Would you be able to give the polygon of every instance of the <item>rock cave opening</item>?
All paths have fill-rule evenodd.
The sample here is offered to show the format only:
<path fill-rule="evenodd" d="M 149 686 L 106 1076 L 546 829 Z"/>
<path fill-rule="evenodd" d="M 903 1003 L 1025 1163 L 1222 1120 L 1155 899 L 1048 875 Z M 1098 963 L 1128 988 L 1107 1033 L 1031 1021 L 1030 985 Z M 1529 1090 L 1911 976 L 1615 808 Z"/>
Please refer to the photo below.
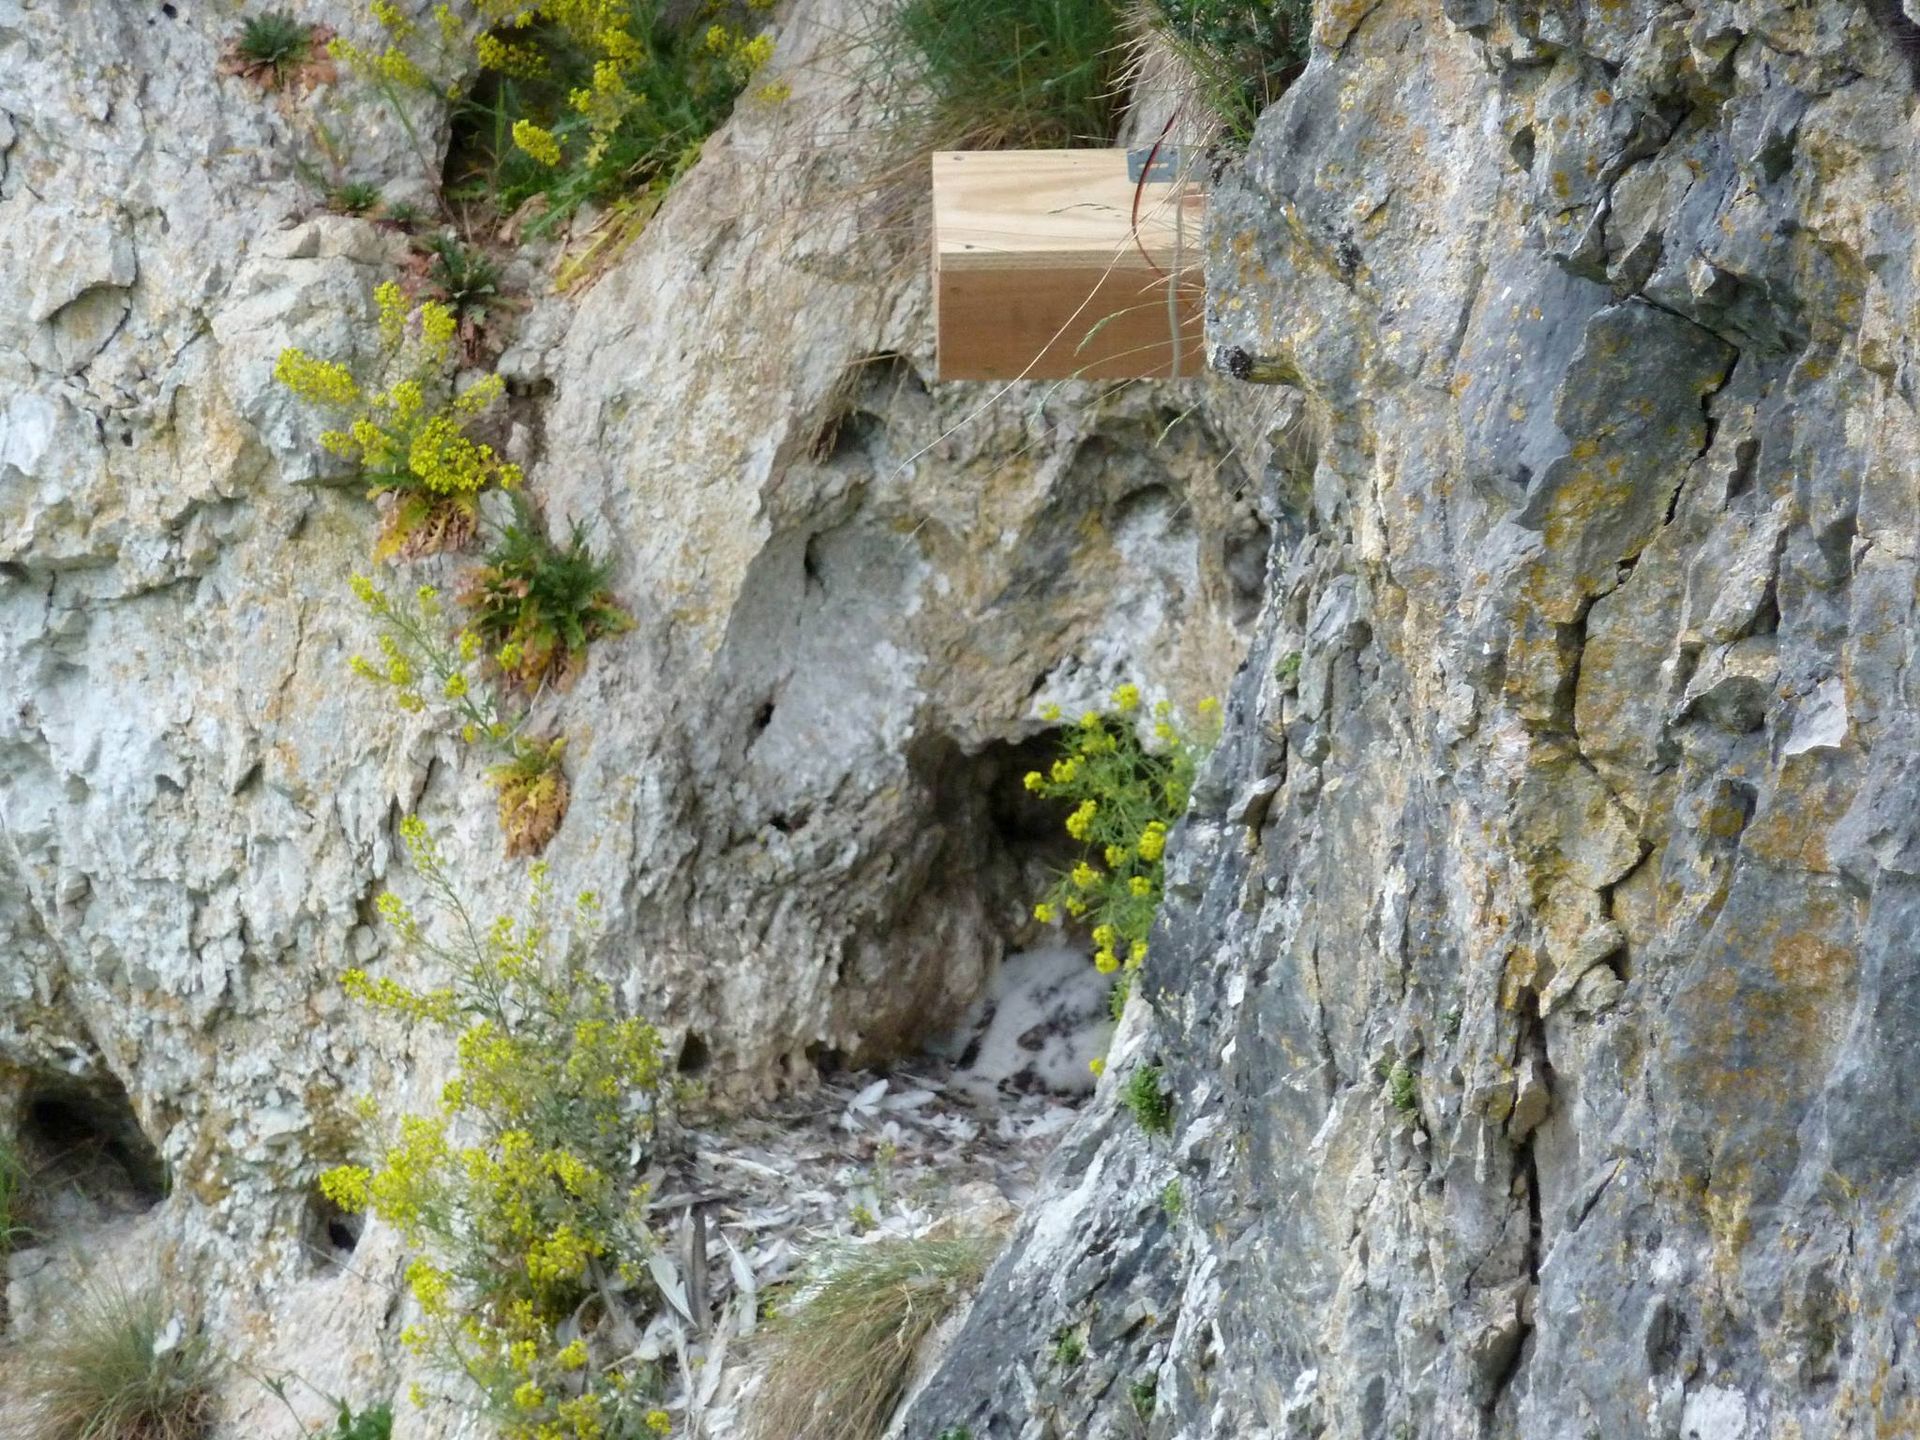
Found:
<path fill-rule="evenodd" d="M 166 1167 L 142 1127 L 124 1086 L 114 1077 L 105 1074 L 85 1079 L 61 1076 L 31 1080 L 18 1104 L 16 1138 L 28 1179 L 26 1194 L 29 1224 L 37 1234 L 151 1209 L 165 1199 L 169 1188 Z"/>
<path fill-rule="evenodd" d="M 944 737 L 915 756 L 916 768 L 928 781 L 936 813 L 947 817 L 951 837 L 941 870 L 973 886 L 972 900 L 1001 940 L 1001 955 L 980 993 L 958 1014 L 932 1018 L 920 1045 L 920 1054 L 952 1065 L 963 1086 L 983 1096 L 1040 1092 L 1079 1097 L 1093 1088 L 1088 1061 L 1104 1052 L 1111 1025 L 1108 1003 L 1110 983 L 1091 966 L 1091 944 L 1083 928 L 1054 929 L 1037 921 L 1032 910 L 1059 872 L 1071 867 L 1080 850 L 1065 828 L 1067 802 L 1034 794 L 1023 784 L 1027 772 L 1046 769 L 1061 755 L 1064 730 L 1054 726 L 1025 738 L 993 741 L 971 751 Z"/>

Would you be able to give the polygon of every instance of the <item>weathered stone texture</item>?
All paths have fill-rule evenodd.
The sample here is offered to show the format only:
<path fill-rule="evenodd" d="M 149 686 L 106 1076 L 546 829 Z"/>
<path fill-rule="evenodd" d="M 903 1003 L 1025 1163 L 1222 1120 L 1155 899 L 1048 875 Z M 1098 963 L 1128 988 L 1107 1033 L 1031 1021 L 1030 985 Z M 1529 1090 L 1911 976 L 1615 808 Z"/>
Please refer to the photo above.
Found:
<path fill-rule="evenodd" d="M 1210 216 L 1210 338 L 1299 373 L 1313 454 L 1281 479 L 1308 517 L 1283 554 L 1210 778 L 1179 841 L 1181 884 L 1154 945 L 1129 1056 L 1166 1065 L 1178 1110 L 1171 1144 L 1143 1137 L 1112 1103 L 1129 1063 L 1110 1068 L 1102 1097 L 902 1433 L 915 1440 L 964 1424 L 978 1440 L 1143 1436 L 1744 1440 L 1909 1435 L 1920 1425 L 1913 1318 L 1920 1303 L 1913 669 L 1915 566 L 1915 103 L 1909 74 L 1865 5 L 1381 3 L 1323 6 L 1313 64 L 1273 111 Z M 1051 1336 L 1073 1325 L 1104 1337 L 1078 1368 L 1051 1362 Z M 1169 1224 L 1158 1194 L 1177 1175 L 1186 1204 Z"/>
<path fill-rule="evenodd" d="M 336 1393 L 391 1390 L 399 1362 L 396 1245 L 377 1225 L 344 1274 L 308 1253 L 312 1177 L 352 1148 L 348 1101 L 372 1089 L 398 1106 L 434 1095 L 447 1057 L 341 1001 L 342 969 L 393 964 L 371 900 L 415 887 L 393 837 L 401 813 L 423 813 L 482 913 L 509 904 L 522 882 L 501 858 L 485 761 L 351 681 L 344 663 L 374 642 L 346 581 L 370 563 L 375 513 L 313 443 L 322 422 L 270 379 L 284 345 L 348 360 L 371 339 L 370 292 L 401 260 L 400 238 L 368 221 L 331 216 L 296 164 L 420 197 L 436 177 L 446 120 L 423 102 L 410 131 L 353 77 L 271 96 L 219 67 L 239 20 L 227 5 L 0 1 L 0 1099 L 0 1127 L 47 1077 L 116 1078 L 178 1184 L 132 1242 L 199 1290 L 218 1336 L 267 1369 L 290 1367 Z M 533 251 L 507 270 L 532 301 L 503 360 L 531 485 L 556 525 L 588 520 L 638 628 L 598 647 L 586 678 L 541 716 L 572 733 L 573 810 L 548 857 L 559 886 L 605 897 L 604 968 L 675 1039 L 697 1032 L 716 1088 L 752 1091 L 810 1078 L 815 1060 L 888 1054 L 960 1014 L 1011 943 L 1034 937 L 1035 830 L 1007 809 L 1048 700 L 1078 709 L 1126 678 L 1191 704 L 1225 685 L 1260 605 L 1268 528 L 1227 445 L 1183 388 L 1058 386 L 928 388 L 932 340 L 913 206 L 889 208 L 885 149 L 849 139 L 873 118 L 850 73 L 845 5 L 804 0 L 779 17 L 788 102 L 747 101 L 642 235 L 591 283 L 556 297 Z M 365 6 L 315 2 L 290 8 L 371 41 Z M 442 560 L 395 577 L 450 583 L 458 566 Z M 444 1432 L 445 1410 L 406 1419 L 414 1436 Z M 252 1390 L 235 1397 L 234 1434 L 249 1430 Z M 315 146 L 328 126 L 339 171 Z"/>

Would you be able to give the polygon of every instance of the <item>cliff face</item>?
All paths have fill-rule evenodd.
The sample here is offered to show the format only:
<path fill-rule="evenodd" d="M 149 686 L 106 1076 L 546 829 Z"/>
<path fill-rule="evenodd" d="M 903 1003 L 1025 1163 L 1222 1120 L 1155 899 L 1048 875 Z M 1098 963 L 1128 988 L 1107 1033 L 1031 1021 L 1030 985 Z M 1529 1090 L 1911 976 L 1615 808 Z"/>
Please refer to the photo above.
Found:
<path fill-rule="evenodd" d="M 633 246 L 576 293 L 548 296 L 533 252 L 509 269 L 531 301 L 506 354 L 521 456 L 556 525 L 588 520 L 638 621 L 552 710 L 573 731 L 573 809 L 549 856 L 562 883 L 606 896 L 605 970 L 726 1088 L 770 1089 L 837 1055 L 885 1054 L 961 1008 L 1030 923 L 1036 840 L 1011 808 L 1048 700 L 1074 707 L 1132 677 L 1190 703 L 1233 672 L 1226 733 L 1171 855 L 1171 898 L 1095 1104 L 901 1429 L 915 1440 L 964 1426 L 974 1438 L 1870 1437 L 1920 1430 L 1920 1084 L 1911 1061 L 1920 1027 L 1920 739 L 1912 690 L 1916 555 L 1914 96 L 1893 9 L 1831 4 L 1324 3 L 1311 64 L 1219 186 L 1209 224 L 1209 327 L 1224 363 L 1288 384 L 1181 390 L 932 387 L 916 232 L 888 207 L 884 154 L 839 140 L 872 118 L 844 65 L 845 8 L 803 0 L 781 19 L 786 103 L 742 108 Z M 477 760 L 343 676 L 373 634 L 345 597 L 371 546 L 369 506 L 317 457 L 310 420 L 269 378 L 282 345 L 350 356 L 401 242 L 368 222 L 324 215 L 299 169 L 319 106 L 350 140 L 340 173 L 425 195 L 445 116 L 395 117 L 349 80 L 271 99 L 218 67 L 228 16 L 186 4 L 0 4 L 0 399 L 0 1126 L 80 1127 L 128 1154 L 125 1224 L 85 1223 L 195 1279 L 223 1341 L 329 1387 L 397 1378 L 397 1243 L 375 1228 L 345 1270 L 315 1255 L 314 1173 L 345 1156 L 349 1097 L 430 1095 L 446 1063 L 340 1001 L 338 971 L 387 961 L 370 897 L 413 883 L 395 857 L 395 819 L 425 814 L 483 910 L 513 893 Z M 1174 1133 L 1142 1133 L 1119 1097 L 1143 1066 L 1164 1072 Z"/>
<path fill-rule="evenodd" d="M 373 509 L 313 443 L 322 422 L 270 378 L 283 346 L 350 362 L 374 336 L 370 292 L 405 260 L 394 229 L 326 212 L 316 180 L 367 179 L 395 199 L 432 195 L 447 118 L 414 100 L 406 123 L 352 74 L 270 95 L 220 64 L 239 21 L 222 6 L 0 3 L 0 526 L 0 1130 L 77 1127 L 176 1177 L 116 1197 L 138 1215 L 113 1232 L 183 1277 L 227 1344 L 341 1394 L 394 1380 L 396 1242 L 377 1226 L 344 1274 L 328 1253 L 313 1177 L 354 1150 L 349 1102 L 371 1091 L 397 1109 L 435 1094 L 448 1060 L 340 996 L 347 966 L 396 967 L 372 897 L 418 889 L 394 838 L 400 815 L 423 814 L 481 914 L 510 906 L 525 868 L 503 862 L 482 757 L 353 681 L 345 661 L 376 641 L 346 582 L 372 565 Z M 523 308 L 497 307 L 515 426 L 508 443 L 556 530 L 585 521 L 637 628 L 596 648 L 587 676 L 539 715 L 569 731 L 573 808 L 547 856 L 559 887 L 604 897 L 603 970 L 722 1093 L 806 1083 L 816 1064 L 895 1053 L 961 1015 L 1010 945 L 1032 939 L 1044 844 L 1017 804 L 1049 700 L 1077 710 L 1127 677 L 1148 679 L 1189 706 L 1229 678 L 1259 604 L 1268 534 L 1226 441 L 1181 391 L 1070 386 L 931 388 L 923 244 L 884 147 L 850 140 L 873 118 L 844 53 L 852 12 L 830 0 L 791 7 L 771 69 L 792 95 L 743 105 L 643 234 L 587 284 L 556 295 L 537 246 L 505 268 Z M 55 1286 L 39 1249 L 16 1259 L 16 1319 Z M 373 44 L 365 7 L 318 2 L 293 9 Z M 460 564 L 438 560 L 395 579 L 454 584 Z"/>
<path fill-rule="evenodd" d="M 985 1437 L 1858 1437 L 1910 1434 L 1920 1422 L 1912 1317 L 1920 1300 L 1914 933 L 1920 906 L 1913 688 L 1916 522 L 1914 99 L 1910 74 L 1866 6 L 1404 3 L 1322 7 L 1313 62 L 1223 185 L 1209 223 L 1210 339 L 1299 382 L 1310 454 L 1286 479 L 1304 531 L 1283 548 L 1210 778 L 1179 842 L 1179 883 L 1094 1115 L 1055 1159 L 1053 1177 L 904 1431 L 918 1440 L 957 1424 Z M 1163 1065 L 1176 1115 L 1171 1140 L 1149 1138 L 1115 1103 L 1133 1065 Z"/>

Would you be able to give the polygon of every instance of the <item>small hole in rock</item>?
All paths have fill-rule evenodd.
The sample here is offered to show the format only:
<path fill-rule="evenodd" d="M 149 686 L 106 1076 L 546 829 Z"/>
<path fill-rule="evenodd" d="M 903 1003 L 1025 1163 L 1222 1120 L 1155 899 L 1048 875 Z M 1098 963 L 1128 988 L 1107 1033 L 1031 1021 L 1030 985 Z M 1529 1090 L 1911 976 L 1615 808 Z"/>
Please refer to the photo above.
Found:
<path fill-rule="evenodd" d="M 343 1210 L 317 1188 L 309 1193 L 303 1218 L 302 1241 L 307 1253 L 322 1270 L 340 1270 L 355 1251 L 364 1231 L 364 1217 Z"/>
<path fill-rule="evenodd" d="M 708 1068 L 711 1060 L 711 1054 L 708 1044 L 700 1034 L 690 1031 L 683 1041 L 677 1062 L 677 1072 L 684 1074 L 699 1074 Z"/>
<path fill-rule="evenodd" d="M 1224 569 L 1229 581 L 1235 623 L 1248 625 L 1257 615 L 1265 597 L 1267 571 L 1272 548 L 1272 530 L 1255 518 L 1246 526 L 1227 537 L 1224 543 Z"/>
<path fill-rule="evenodd" d="M 1517 166 L 1524 172 L 1531 173 L 1535 158 L 1535 134 L 1532 127 L 1528 126 L 1516 133 L 1510 143 L 1510 155 Z"/>

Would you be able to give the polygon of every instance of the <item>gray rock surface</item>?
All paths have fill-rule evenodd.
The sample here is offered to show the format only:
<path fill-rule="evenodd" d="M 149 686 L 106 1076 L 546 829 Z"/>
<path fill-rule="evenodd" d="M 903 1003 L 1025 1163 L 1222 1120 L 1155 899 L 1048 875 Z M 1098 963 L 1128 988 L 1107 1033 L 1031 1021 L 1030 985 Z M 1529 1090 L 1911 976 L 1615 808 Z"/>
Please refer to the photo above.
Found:
<path fill-rule="evenodd" d="M 1209 227 L 1210 338 L 1299 377 L 1293 389 L 933 388 L 918 240 L 883 203 L 879 154 L 840 140 L 871 117 L 844 68 L 841 0 L 801 0 L 781 20 L 785 104 L 744 106 L 643 235 L 591 286 L 535 300 L 505 358 L 533 483 L 557 522 L 590 521 L 639 620 L 552 711 L 573 733 L 574 810 L 549 856 L 564 884 L 606 896 L 605 969 L 740 1093 L 805 1081 L 818 1061 L 889 1053 L 961 1014 L 1009 945 L 1029 943 L 1036 835 L 1012 807 L 1049 699 L 1074 707 L 1130 677 L 1189 703 L 1233 680 L 1225 736 L 1171 852 L 1171 901 L 1094 1104 L 898 1432 L 979 1440 L 1880 1437 L 1920 1432 L 1920 1079 L 1913 937 L 1920 922 L 1920 734 L 1912 693 L 1916 536 L 1914 93 L 1889 9 L 1786 3 L 1324 0 L 1311 65 L 1219 187 Z M 255 1364 L 361 1394 L 402 1381 L 393 1236 L 329 1258 L 309 1185 L 345 1148 L 349 1097 L 430 1095 L 447 1057 L 343 1005 L 333 979 L 346 964 L 387 962 L 369 899 L 409 882 L 392 837 L 400 813 L 423 812 L 485 909 L 513 893 L 477 760 L 344 680 L 343 659 L 372 639 L 344 592 L 370 549 L 370 508 L 314 455 L 314 422 L 269 379 L 282 345 L 346 357 L 398 240 L 320 209 L 295 165 L 324 106 L 346 110 L 338 176 L 423 190 L 445 117 L 412 116 L 431 154 L 351 79 L 273 98 L 218 70 L 232 16 L 208 4 L 0 3 L 0 879 L 0 1124 L 97 1123 L 126 1148 L 126 1180 L 75 1233 L 194 1280 L 217 1332 Z M 1174 1133 L 1142 1133 L 1120 1101 L 1142 1066 L 1164 1071 Z M 13 1309 L 29 1318 L 66 1274 L 40 1252 L 14 1266 Z M 452 1414 L 405 1410 L 403 1438 L 458 1434 Z M 264 1407 L 234 1395 L 228 1433 L 262 1434 Z"/>
<path fill-rule="evenodd" d="M 974 1438 L 1740 1440 L 1905 1435 L 1920 1427 L 1913 1319 L 1920 1302 L 1913 668 L 1916 450 L 1913 82 L 1868 6 L 1435 3 L 1322 5 L 1313 61 L 1218 195 L 1210 222 L 1210 339 L 1299 374 L 1311 453 L 1283 479 L 1307 523 L 1281 557 L 1210 775 L 1176 844 L 1179 881 L 1098 1107 L 1074 1137 L 901 1433 L 922 1440 L 963 1425 Z M 1132 1065 L 1162 1064 L 1176 1107 L 1171 1139 L 1145 1136 L 1116 1102 Z"/>
<path fill-rule="evenodd" d="M 340 997 L 343 968 L 392 966 L 372 897 L 416 887 L 394 839 L 402 813 L 425 816 L 482 913 L 510 904 L 525 868 L 504 862 L 481 757 L 353 682 L 344 663 L 374 643 L 346 580 L 370 564 L 374 510 L 314 448 L 320 421 L 270 379 L 284 345 L 347 361 L 370 339 L 370 290 L 401 261 L 400 237 L 370 222 L 327 215 L 313 180 L 371 179 L 402 199 L 435 179 L 446 118 L 424 108 L 406 126 L 353 76 L 271 95 L 220 67 L 239 17 L 222 4 L 0 2 L 0 812 L 0 1127 L 29 1127 L 51 1094 L 136 1126 L 177 1181 L 115 1251 L 157 1259 L 249 1361 L 341 1393 L 391 1393 L 398 1374 L 397 1245 L 376 1225 L 345 1267 L 327 1249 L 312 1181 L 353 1147 L 349 1101 L 374 1090 L 398 1107 L 434 1094 L 449 1059 Z M 646 231 L 594 280 L 560 295 L 526 259 L 510 269 L 534 291 L 505 359 L 531 485 L 556 525 L 589 520 L 638 628 L 598 648 L 588 676 L 544 716 L 571 733 L 572 811 L 549 855 L 558 885 L 605 897 L 604 967 L 636 1005 L 706 1058 L 713 1087 L 748 1094 L 810 1081 L 816 1064 L 895 1053 L 962 1016 L 1008 947 L 1040 938 L 1029 913 L 1050 839 L 1015 804 L 1047 701 L 1078 708 L 1127 678 L 1188 704 L 1225 686 L 1259 606 L 1268 532 L 1228 438 L 1194 408 L 1203 386 L 928 387 L 932 346 L 920 231 L 910 211 L 885 210 L 885 150 L 849 139 L 871 116 L 853 81 L 839 0 L 805 0 L 779 18 L 788 101 L 745 103 Z M 364 6 L 293 6 L 367 42 Z M 270 1402 L 243 1386 L 231 1433 L 257 1434 Z M 38 1254 L 19 1276 L 23 1306 L 61 1279 Z M 451 1416 L 408 1412 L 409 1435 L 445 1434 Z M 439 561 L 402 577 L 451 582 L 457 566 Z M 323 123 L 340 165 L 315 161 Z"/>

